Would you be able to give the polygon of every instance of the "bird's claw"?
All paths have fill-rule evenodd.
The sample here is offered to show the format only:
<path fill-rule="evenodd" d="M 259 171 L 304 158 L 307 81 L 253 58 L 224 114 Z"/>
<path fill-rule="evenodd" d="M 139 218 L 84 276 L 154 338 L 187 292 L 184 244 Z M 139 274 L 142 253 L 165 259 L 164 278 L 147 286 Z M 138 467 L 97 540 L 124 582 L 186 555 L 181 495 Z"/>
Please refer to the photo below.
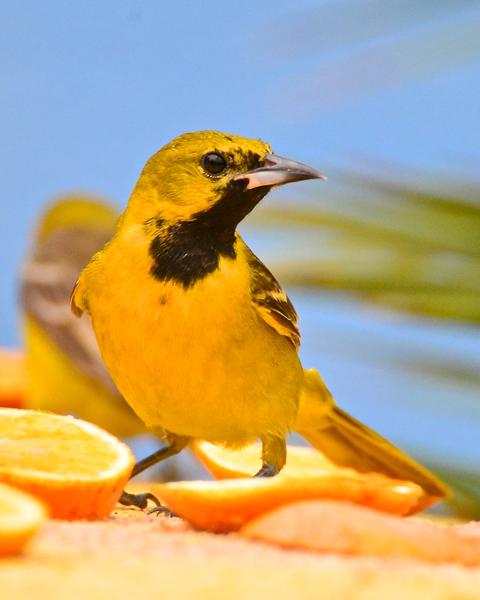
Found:
<path fill-rule="evenodd" d="M 152 502 L 157 506 L 154 508 L 161 508 L 161 504 L 157 497 L 153 494 L 149 492 L 136 494 L 129 493 L 124 491 L 118 502 L 125 506 L 134 506 L 142 510 L 146 509 L 148 505 L 148 501 Z"/>
<path fill-rule="evenodd" d="M 264 464 L 260 470 L 253 476 L 256 477 L 272 477 L 278 474 L 279 470 L 278 468 L 273 465 L 268 464 Z"/>
<path fill-rule="evenodd" d="M 154 515 L 152 514 L 158 515 L 162 514 L 168 517 L 178 517 L 178 515 L 172 511 L 167 507 L 165 506 L 159 505 L 154 507 L 147 511 L 148 516 L 149 515 Z"/>

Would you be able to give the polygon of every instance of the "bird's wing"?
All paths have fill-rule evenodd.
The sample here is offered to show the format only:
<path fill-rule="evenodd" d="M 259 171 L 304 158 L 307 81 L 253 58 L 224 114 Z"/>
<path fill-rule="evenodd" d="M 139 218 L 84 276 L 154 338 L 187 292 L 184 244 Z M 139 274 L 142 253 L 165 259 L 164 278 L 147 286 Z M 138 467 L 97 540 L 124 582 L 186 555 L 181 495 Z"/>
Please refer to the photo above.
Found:
<path fill-rule="evenodd" d="M 280 334 L 288 338 L 297 351 L 300 345 L 300 334 L 298 326 L 298 319 L 297 314 L 290 300 L 273 275 L 254 253 L 245 245 L 245 250 L 248 264 L 250 269 L 251 277 L 250 285 L 253 304 L 260 315 L 266 323 Z"/>
<path fill-rule="evenodd" d="M 89 318 L 76 319 L 70 310 L 70 294 L 78 275 L 89 259 L 111 236 L 111 232 L 103 229 L 78 229 L 70 228 L 59 230 L 53 233 L 36 249 L 31 258 L 26 261 L 21 276 L 21 296 L 24 312 L 27 316 L 35 321 L 48 337 L 71 361 L 81 372 L 97 381 L 111 393 L 119 394 L 102 360 L 91 323 Z"/>

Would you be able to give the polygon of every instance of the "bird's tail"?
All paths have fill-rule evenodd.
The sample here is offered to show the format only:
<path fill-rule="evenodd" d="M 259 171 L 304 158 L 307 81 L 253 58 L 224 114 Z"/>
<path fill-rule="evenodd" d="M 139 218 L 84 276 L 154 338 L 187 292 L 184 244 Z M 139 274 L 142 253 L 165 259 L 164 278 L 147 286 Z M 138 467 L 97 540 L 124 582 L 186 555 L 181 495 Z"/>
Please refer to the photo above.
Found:
<path fill-rule="evenodd" d="M 411 481 L 421 486 L 429 495 L 441 498 L 448 495 L 448 490 L 438 478 L 384 438 L 337 407 L 329 391 L 316 371 L 312 369 L 305 371 L 305 378 L 295 430 L 311 444 L 336 464 L 347 466 L 362 472 L 375 472 L 384 474 L 393 478 Z"/>

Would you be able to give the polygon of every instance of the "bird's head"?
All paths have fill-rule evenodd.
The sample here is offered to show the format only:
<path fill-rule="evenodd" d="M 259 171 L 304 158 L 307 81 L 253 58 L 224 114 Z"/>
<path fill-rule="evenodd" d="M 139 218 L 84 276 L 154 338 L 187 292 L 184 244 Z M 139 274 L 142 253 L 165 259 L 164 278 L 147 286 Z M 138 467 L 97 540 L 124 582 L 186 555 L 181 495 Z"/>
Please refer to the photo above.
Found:
<path fill-rule="evenodd" d="M 36 244 L 43 244 L 51 235 L 61 231 L 70 231 L 74 230 L 91 231 L 99 230 L 109 232 L 113 231 L 118 217 L 118 213 L 114 206 L 102 199 L 82 194 L 76 195 L 62 196 L 48 205 L 39 222 L 36 233 Z"/>
<path fill-rule="evenodd" d="M 170 224 L 193 221 L 199 218 L 207 219 L 210 224 L 228 228 L 235 227 L 273 187 L 296 181 L 323 177 L 319 172 L 305 165 L 276 156 L 266 142 L 213 131 L 201 131 L 180 135 L 162 148 L 147 162 L 130 201 L 129 210 L 137 221 L 157 219 Z"/>

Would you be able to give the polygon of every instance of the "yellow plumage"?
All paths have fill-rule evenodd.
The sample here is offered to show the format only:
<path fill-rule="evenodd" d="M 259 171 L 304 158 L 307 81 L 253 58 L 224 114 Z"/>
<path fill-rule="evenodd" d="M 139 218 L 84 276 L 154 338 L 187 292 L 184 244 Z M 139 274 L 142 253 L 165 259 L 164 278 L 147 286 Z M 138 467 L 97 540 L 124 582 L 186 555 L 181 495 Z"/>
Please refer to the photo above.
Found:
<path fill-rule="evenodd" d="M 185 292 L 182 287 L 174 283 L 155 284 L 150 274 L 149 235 L 129 227 L 118 232 L 114 241 L 90 265 L 82 278 L 75 294 L 75 300 L 83 293 L 84 285 L 88 287 L 88 305 L 104 360 L 116 384 L 133 409 L 147 425 L 158 433 L 162 430 L 185 436 L 236 445 L 269 435 L 284 436 L 290 430 L 296 415 L 299 392 L 303 376 L 299 359 L 290 342 L 265 323 L 252 306 L 249 288 L 249 268 L 244 254 L 245 244 L 237 237 L 237 259 L 233 262 L 223 258 L 215 272 Z M 107 302 L 102 290 L 107 290 L 114 306 Z M 132 269 L 127 268 L 125 254 L 132 260 Z M 157 293 L 148 293 L 152 286 Z"/>
<path fill-rule="evenodd" d="M 304 165 L 275 156 L 264 142 L 213 132 L 199 132 L 178 137 L 149 159 L 111 241 L 96 254 L 82 273 L 72 295 L 72 308 L 78 316 L 84 311 L 90 314 L 102 356 L 120 392 L 147 426 L 167 439 L 172 448 L 168 455 L 180 450 L 193 437 L 238 447 L 258 437 L 263 441 L 263 474 L 275 474 L 285 463 L 285 439 L 288 432 L 296 429 L 335 461 L 364 470 L 377 470 L 416 481 L 435 496 L 446 492 L 437 479 L 392 445 L 335 407 L 333 400 L 315 371 L 303 371 L 297 354 L 299 339 L 295 310 L 273 276 L 237 235 L 236 226 L 273 186 L 320 175 Z M 136 472 L 155 461 L 143 462 Z"/>

